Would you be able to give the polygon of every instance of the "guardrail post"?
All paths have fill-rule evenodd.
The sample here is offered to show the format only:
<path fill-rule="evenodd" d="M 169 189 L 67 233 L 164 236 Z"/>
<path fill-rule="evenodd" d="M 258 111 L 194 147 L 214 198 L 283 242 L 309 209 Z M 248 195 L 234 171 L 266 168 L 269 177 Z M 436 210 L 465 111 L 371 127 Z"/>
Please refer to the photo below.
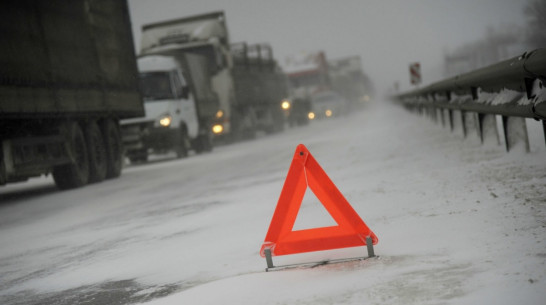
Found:
<path fill-rule="evenodd" d="M 545 140 L 545 145 L 546 143 L 546 120 L 542 120 L 543 129 Z"/>
<path fill-rule="evenodd" d="M 525 118 L 519 117 L 512 117 L 502 116 L 503 127 L 506 147 L 506 150 L 509 151 L 519 143 L 523 141 L 524 148 L 526 152 L 529 152 L 530 150 L 529 140 L 525 120 Z"/>
<path fill-rule="evenodd" d="M 479 114 L 477 113 L 473 113 L 472 120 L 473 124 L 472 127 L 476 133 L 476 135 L 479 139 L 480 138 L 480 134 L 481 132 L 479 124 Z"/>
<path fill-rule="evenodd" d="M 484 144 L 488 138 L 494 137 L 496 140 L 496 145 L 500 144 L 499 136 L 496 121 L 495 115 L 488 114 L 478 113 L 478 130 L 480 138 L 482 144 Z"/>
<path fill-rule="evenodd" d="M 445 120 L 444 109 L 442 108 L 438 108 L 438 111 L 439 109 L 441 119 L 442 127 L 445 127 L 446 123 Z"/>
<path fill-rule="evenodd" d="M 477 112 L 473 112 L 472 118 L 472 122 L 475 124 L 472 124 L 472 129 L 473 127 L 476 132 L 476 135 L 479 139 L 480 137 L 480 128 L 479 124 L 480 124 Z"/>
<path fill-rule="evenodd" d="M 438 108 L 434 106 L 431 106 L 432 121 L 433 120 L 436 124 L 438 121 Z"/>
<path fill-rule="evenodd" d="M 478 130 L 480 138 L 482 144 L 484 144 L 484 126 L 485 114 L 479 113 L 478 114 Z"/>
<path fill-rule="evenodd" d="M 455 131 L 454 130 L 453 112 L 453 111 L 454 110 L 450 109 L 448 111 L 448 116 L 451 132 Z"/>
<path fill-rule="evenodd" d="M 468 137 L 467 136 L 467 132 L 466 119 L 466 111 L 461 110 L 460 112 L 461 114 L 462 129 L 464 138 Z"/>

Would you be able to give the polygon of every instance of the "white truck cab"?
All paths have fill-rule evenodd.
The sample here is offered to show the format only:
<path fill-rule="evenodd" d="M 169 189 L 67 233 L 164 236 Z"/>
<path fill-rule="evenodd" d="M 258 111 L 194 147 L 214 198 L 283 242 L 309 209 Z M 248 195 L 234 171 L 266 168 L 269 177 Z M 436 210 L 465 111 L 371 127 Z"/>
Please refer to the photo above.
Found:
<path fill-rule="evenodd" d="M 138 66 L 140 78 L 140 88 L 145 104 L 145 117 L 122 120 L 123 138 L 127 156 L 131 162 L 138 162 L 147 161 L 148 153 L 163 153 L 174 150 L 179 158 L 187 156 L 189 150 L 199 137 L 199 123 L 196 103 L 184 76 L 182 66 L 172 56 L 150 55 L 138 58 Z M 193 147 L 197 152 L 201 147 Z"/>

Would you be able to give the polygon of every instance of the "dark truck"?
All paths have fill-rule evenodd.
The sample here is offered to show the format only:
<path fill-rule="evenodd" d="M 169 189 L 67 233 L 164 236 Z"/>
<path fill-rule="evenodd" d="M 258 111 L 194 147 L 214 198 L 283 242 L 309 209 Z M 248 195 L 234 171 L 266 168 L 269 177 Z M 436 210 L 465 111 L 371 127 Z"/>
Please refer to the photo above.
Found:
<path fill-rule="evenodd" d="M 240 127 L 235 129 L 239 136 L 253 137 L 258 129 L 270 133 L 283 130 L 285 120 L 282 103 L 288 96 L 288 80 L 274 58 L 272 49 L 269 44 L 258 44 L 248 45 L 244 43 L 230 44 L 233 66 L 231 70 L 235 93 L 235 98 L 232 106 L 233 112 L 241 121 L 233 125 Z"/>
<path fill-rule="evenodd" d="M 2 0 L 0 4 L 0 36 L 2 40 L 0 51 L 0 185 L 12 182 L 24 181 L 31 177 L 52 173 L 56 185 L 62 189 L 73 188 L 119 176 L 121 172 L 123 151 L 119 127 L 119 119 L 144 115 L 143 103 L 138 88 L 138 76 L 127 2 L 103 0 L 51 0 L 45 1 L 23 0 Z"/>

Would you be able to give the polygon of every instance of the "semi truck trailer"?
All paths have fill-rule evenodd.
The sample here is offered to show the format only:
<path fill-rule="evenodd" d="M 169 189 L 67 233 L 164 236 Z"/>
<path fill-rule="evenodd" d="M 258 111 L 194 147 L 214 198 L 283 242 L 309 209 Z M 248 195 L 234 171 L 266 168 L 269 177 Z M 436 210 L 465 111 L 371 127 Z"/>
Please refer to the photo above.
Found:
<path fill-rule="evenodd" d="M 144 116 L 144 108 L 139 90 L 137 68 L 127 3 L 123 1 L 95 0 L 51 0 L 45 1 L 23 0 L 6 0 L 0 2 L 0 36 L 2 40 L 0 51 L 0 185 L 27 180 L 31 177 L 52 174 L 56 185 L 63 190 L 120 176 L 123 164 L 123 150 L 119 126 L 119 119 Z"/>

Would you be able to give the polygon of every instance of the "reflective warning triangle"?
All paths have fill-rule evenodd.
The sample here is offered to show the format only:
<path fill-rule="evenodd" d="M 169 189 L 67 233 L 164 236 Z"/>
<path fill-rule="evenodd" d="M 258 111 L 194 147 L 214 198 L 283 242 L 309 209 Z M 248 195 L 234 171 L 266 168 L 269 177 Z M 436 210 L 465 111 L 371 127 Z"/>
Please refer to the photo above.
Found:
<path fill-rule="evenodd" d="M 366 246 L 366 237 L 371 237 L 374 245 L 378 242 L 376 235 L 371 231 L 344 197 L 317 162 L 304 145 L 300 143 L 296 150 L 267 233 L 260 251 L 261 257 L 265 256 L 264 249 L 270 249 L 272 255 L 276 256 L 349 247 Z M 309 187 L 338 225 L 294 231 L 293 227 L 299 210 L 306 191 Z"/>

